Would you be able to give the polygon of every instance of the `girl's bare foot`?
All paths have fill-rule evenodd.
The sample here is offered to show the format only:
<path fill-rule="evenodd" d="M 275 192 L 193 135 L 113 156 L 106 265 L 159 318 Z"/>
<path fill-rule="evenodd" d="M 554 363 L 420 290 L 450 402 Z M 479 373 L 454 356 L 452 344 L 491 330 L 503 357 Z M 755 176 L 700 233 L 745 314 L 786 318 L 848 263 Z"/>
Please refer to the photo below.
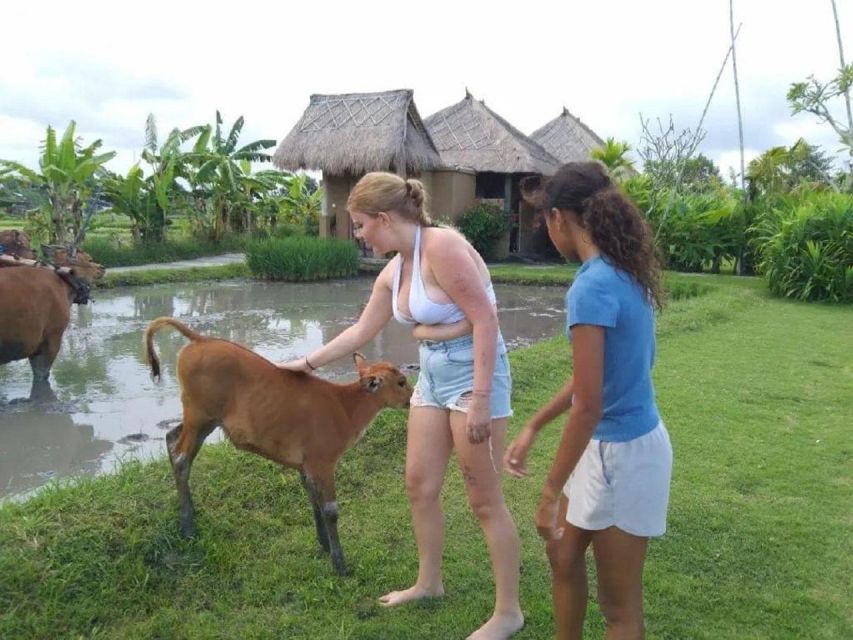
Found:
<path fill-rule="evenodd" d="M 521 612 L 510 614 L 495 614 L 481 627 L 470 635 L 466 640 L 505 640 L 518 631 L 524 626 L 524 618 Z"/>
<path fill-rule="evenodd" d="M 444 590 L 442 584 L 434 589 L 427 589 L 416 585 L 405 590 L 397 591 L 393 591 L 380 597 L 379 600 L 380 604 L 387 607 L 395 606 L 407 602 L 432 597 L 440 597 L 444 595 Z"/>

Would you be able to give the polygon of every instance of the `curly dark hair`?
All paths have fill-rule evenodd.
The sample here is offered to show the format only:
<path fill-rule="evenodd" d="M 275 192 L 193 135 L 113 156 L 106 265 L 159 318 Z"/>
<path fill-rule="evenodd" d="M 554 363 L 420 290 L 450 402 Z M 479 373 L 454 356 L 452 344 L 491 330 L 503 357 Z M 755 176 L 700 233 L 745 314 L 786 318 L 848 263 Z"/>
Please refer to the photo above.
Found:
<path fill-rule="evenodd" d="M 661 310 L 665 298 L 661 282 L 662 272 L 661 261 L 655 247 L 649 225 L 634 204 L 614 183 L 600 161 L 566 163 L 550 178 L 535 176 L 523 179 L 521 186 L 524 199 L 541 211 L 549 211 L 554 208 L 576 214 L 583 228 L 589 232 L 592 240 L 613 264 L 631 276 L 643 289 L 654 306 Z"/>

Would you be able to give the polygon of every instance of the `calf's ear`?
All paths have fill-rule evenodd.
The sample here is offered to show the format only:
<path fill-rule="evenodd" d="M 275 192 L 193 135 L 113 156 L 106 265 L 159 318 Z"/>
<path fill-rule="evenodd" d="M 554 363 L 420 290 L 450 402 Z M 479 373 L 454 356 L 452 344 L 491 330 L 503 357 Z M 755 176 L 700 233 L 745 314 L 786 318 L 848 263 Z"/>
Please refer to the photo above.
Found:
<path fill-rule="evenodd" d="M 357 370 L 360 374 L 367 368 L 368 364 L 367 360 L 360 352 L 354 352 L 353 357 Z"/>

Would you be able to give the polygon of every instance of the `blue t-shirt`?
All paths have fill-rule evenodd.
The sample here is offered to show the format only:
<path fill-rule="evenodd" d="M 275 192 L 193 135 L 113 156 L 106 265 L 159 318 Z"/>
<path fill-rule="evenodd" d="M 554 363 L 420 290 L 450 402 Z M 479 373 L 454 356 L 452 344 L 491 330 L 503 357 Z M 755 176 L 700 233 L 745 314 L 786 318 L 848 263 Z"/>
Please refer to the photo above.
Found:
<path fill-rule="evenodd" d="M 620 442 L 631 440 L 650 432 L 658 424 L 659 419 L 651 373 L 655 357 L 655 317 L 652 305 L 642 288 L 630 275 L 611 264 L 605 256 L 595 256 L 582 264 L 566 296 L 567 320 L 567 333 L 571 341 L 571 328 L 578 324 L 597 325 L 605 328 L 602 417 L 592 437 L 598 440 Z"/>

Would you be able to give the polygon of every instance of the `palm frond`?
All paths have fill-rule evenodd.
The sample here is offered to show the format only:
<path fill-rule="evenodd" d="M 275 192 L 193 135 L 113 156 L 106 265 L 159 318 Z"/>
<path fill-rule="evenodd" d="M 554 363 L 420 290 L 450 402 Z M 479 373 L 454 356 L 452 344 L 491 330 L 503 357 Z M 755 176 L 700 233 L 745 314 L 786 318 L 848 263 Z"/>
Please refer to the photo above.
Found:
<path fill-rule="evenodd" d="M 270 162 L 272 157 L 270 154 L 253 152 L 237 152 L 230 156 L 234 160 L 246 160 L 252 162 Z"/>
<path fill-rule="evenodd" d="M 145 132 L 145 143 L 144 148 L 148 150 L 152 153 L 156 153 L 157 149 L 158 139 L 156 121 L 155 117 L 153 113 L 149 113 L 146 119 Z"/>
<path fill-rule="evenodd" d="M 215 149 L 218 150 L 220 149 L 222 144 L 221 127 L 223 121 L 219 110 L 216 110 L 215 126 L 214 145 Z"/>
<path fill-rule="evenodd" d="M 0 174 L 11 172 L 16 172 L 34 184 L 42 184 L 44 180 L 43 176 L 37 172 L 32 170 L 20 163 L 14 161 L 0 160 L 0 166 L 6 167 L 7 171 L 0 171 Z"/>
<path fill-rule="evenodd" d="M 201 153 L 207 150 L 209 144 L 212 131 L 210 125 L 205 125 L 194 145 L 193 150 L 194 153 Z"/>
<path fill-rule="evenodd" d="M 67 127 L 59 144 L 57 160 L 57 164 L 67 170 L 73 167 L 76 159 L 75 138 L 76 122 L 72 120 Z"/>
<path fill-rule="evenodd" d="M 220 174 L 225 185 L 232 191 L 237 191 L 239 187 L 236 177 L 239 173 L 239 169 L 229 161 L 226 160 L 221 163 L 221 169 Z"/>
<path fill-rule="evenodd" d="M 225 147 L 224 152 L 230 155 L 235 150 L 238 139 L 244 125 L 244 118 L 241 114 L 233 124 L 229 133 Z"/>
<path fill-rule="evenodd" d="M 271 139 L 261 139 L 248 144 L 242 147 L 236 151 L 237 154 L 247 152 L 253 152 L 258 150 L 271 148 L 275 146 L 276 141 Z"/>
<path fill-rule="evenodd" d="M 216 173 L 217 168 L 219 164 L 219 158 L 212 158 L 203 163 L 195 175 L 194 180 L 197 184 L 203 184 L 211 182 Z"/>
<path fill-rule="evenodd" d="M 43 166 L 57 163 L 57 150 L 56 133 L 52 126 L 48 126 L 46 133 L 44 154 L 42 156 L 39 163 Z"/>
<path fill-rule="evenodd" d="M 180 132 L 180 139 L 182 143 L 187 141 L 203 133 L 207 129 L 209 129 L 209 125 L 198 125 L 185 129 Z"/>

